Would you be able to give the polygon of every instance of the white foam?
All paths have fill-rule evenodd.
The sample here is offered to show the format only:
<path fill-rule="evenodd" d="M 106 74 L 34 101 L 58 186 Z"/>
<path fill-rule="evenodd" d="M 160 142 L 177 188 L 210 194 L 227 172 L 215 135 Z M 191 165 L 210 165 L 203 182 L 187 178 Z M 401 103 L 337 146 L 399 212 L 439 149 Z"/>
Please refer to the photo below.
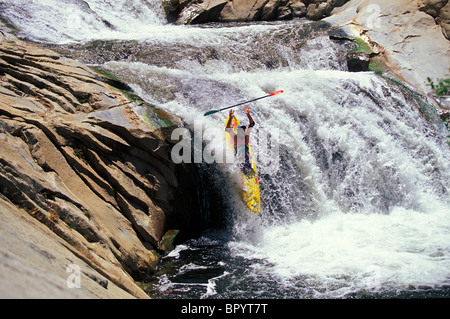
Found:
<path fill-rule="evenodd" d="M 265 270 L 277 275 L 291 283 L 302 280 L 321 282 L 320 286 L 330 288 L 324 293 L 329 294 L 348 293 L 363 289 L 402 288 L 424 285 L 441 285 L 450 281 L 450 210 L 444 207 L 425 213 L 398 207 L 393 210 L 391 214 L 334 213 L 314 221 L 305 220 L 291 224 L 266 227 L 263 231 L 262 241 L 254 245 L 235 243 L 235 252 L 253 258 L 265 258 L 273 267 Z M 328 290 L 336 285 L 343 289 L 338 292 Z"/>
<path fill-rule="evenodd" d="M 128 38 L 127 34 L 141 37 L 152 32 L 153 28 L 166 24 L 165 15 L 160 2 L 156 0 L 144 1 L 134 0 L 19 0 L 2 0 L 3 15 L 9 19 L 20 29 L 22 34 L 35 40 L 54 42 L 58 43 L 74 41 L 84 41 L 96 39 L 109 39 Z"/>
<path fill-rule="evenodd" d="M 181 245 L 177 245 L 173 250 L 168 253 L 165 257 L 172 258 L 179 258 L 180 254 L 180 252 L 186 250 L 191 249 L 186 245 L 179 244 Z"/>

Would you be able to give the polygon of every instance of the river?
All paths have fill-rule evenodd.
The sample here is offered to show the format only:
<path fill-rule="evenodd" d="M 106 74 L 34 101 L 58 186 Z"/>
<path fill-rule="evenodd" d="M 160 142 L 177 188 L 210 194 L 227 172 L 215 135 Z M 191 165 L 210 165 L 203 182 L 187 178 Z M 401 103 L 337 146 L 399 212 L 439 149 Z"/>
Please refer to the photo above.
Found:
<path fill-rule="evenodd" d="M 284 90 L 283 94 L 249 105 L 256 124 L 251 143 L 257 154 L 261 190 L 262 210 L 258 216 L 246 211 L 232 182 L 234 171 L 228 164 L 200 162 L 199 168 L 212 182 L 208 184 L 218 194 L 210 204 L 220 207 L 219 218 L 207 217 L 212 221 L 223 218 L 224 223 L 210 225 L 200 237 L 179 244 L 163 258 L 156 276 L 145 285 L 150 295 L 159 298 L 416 298 L 450 297 L 450 215 L 449 176 L 450 150 L 447 144 L 448 132 L 431 107 L 416 93 L 400 83 L 372 72 L 348 73 L 341 45 L 330 39 L 326 23 L 304 21 L 270 22 L 176 26 L 166 22 L 159 0 L 64 0 L 5 0 L 0 3 L 1 13 L 21 30 L 19 35 L 30 40 L 59 47 L 84 62 L 100 66 L 125 82 L 146 101 L 181 117 L 190 128 L 200 127 L 204 131 L 223 127 L 227 112 L 204 117 L 206 111 L 258 97 L 277 90 Z M 209 136 L 208 144 L 215 146 L 223 141 L 218 136 Z M 246 119 L 242 109 L 236 108 L 238 118 Z"/>

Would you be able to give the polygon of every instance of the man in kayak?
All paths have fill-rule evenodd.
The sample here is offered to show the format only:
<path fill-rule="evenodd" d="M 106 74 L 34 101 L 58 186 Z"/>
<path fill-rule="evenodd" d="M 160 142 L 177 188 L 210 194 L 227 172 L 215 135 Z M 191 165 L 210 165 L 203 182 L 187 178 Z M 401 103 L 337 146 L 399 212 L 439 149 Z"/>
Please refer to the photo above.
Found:
<path fill-rule="evenodd" d="M 229 111 L 229 119 L 226 125 L 226 130 L 231 134 L 229 135 L 234 136 L 234 142 L 235 156 L 238 160 L 241 169 L 244 174 L 250 174 L 252 171 L 250 160 L 249 147 L 249 137 L 253 127 L 254 127 L 255 123 L 250 114 L 249 108 L 245 105 L 243 109 L 247 116 L 249 123 L 248 128 L 246 125 L 242 125 L 237 126 L 237 132 L 234 132 L 231 126 L 232 120 L 234 116 L 234 111 L 232 110 Z"/>

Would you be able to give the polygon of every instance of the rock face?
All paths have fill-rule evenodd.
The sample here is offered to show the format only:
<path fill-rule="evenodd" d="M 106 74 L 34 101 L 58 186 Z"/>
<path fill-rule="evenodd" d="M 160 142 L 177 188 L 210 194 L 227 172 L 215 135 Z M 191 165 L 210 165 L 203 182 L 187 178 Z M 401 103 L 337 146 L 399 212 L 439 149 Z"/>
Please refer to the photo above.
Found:
<path fill-rule="evenodd" d="M 372 0 L 352 0 L 343 6 L 335 9 L 330 17 L 323 19 L 335 27 L 341 27 L 349 36 L 361 38 L 371 46 L 372 51 L 380 57 L 380 62 L 386 65 L 400 78 L 426 93 L 430 92 L 430 88 L 427 84 L 427 76 L 433 79 L 448 78 L 450 63 L 450 42 L 444 35 L 444 27 L 436 23 L 435 18 L 425 11 L 441 14 L 447 4 L 442 5 L 448 1 Z M 436 6 L 432 6 L 433 2 Z"/>
<path fill-rule="evenodd" d="M 191 24 L 209 22 L 237 22 L 283 20 L 301 17 L 306 17 L 312 20 L 318 20 L 328 16 L 335 7 L 341 6 L 349 0 L 163 0 L 162 4 L 171 21 L 175 21 L 179 24 Z"/>
<path fill-rule="evenodd" d="M 330 16 L 333 10 L 346 4 L 350 0 L 163 0 L 162 4 L 170 20 L 179 24 L 193 24 L 209 22 L 237 22 L 283 20 L 302 17 L 312 20 L 319 20 Z M 430 15 L 441 28 L 442 32 L 447 39 L 450 39 L 450 0 L 425 0 L 380 2 L 374 1 L 352 0 L 350 6 L 354 6 L 358 7 L 361 3 L 361 8 L 375 5 L 369 8 L 371 13 L 386 11 L 393 6 L 400 8 L 404 6 L 405 10 L 401 12 L 406 14 L 420 10 Z M 386 3 L 388 7 L 380 7 L 385 5 Z"/>
<path fill-rule="evenodd" d="M 2 232 L 10 232 L 10 236 L 2 236 L 0 247 L 0 286 L 8 288 L 7 297 L 22 297 L 15 292 L 27 290 L 29 295 L 37 297 L 53 296 L 51 289 L 26 286 L 27 274 L 45 271 L 39 275 L 45 284 L 45 276 L 59 278 L 59 297 L 72 297 L 78 294 L 85 297 L 148 297 L 134 282 L 145 278 L 154 269 L 164 245 L 159 245 L 166 232 L 176 230 L 182 234 L 199 228 L 200 209 L 197 199 L 196 173 L 193 167 L 183 164 L 174 165 L 170 157 L 172 142 L 167 137 L 173 127 L 182 125 L 180 120 L 173 116 L 128 100 L 127 96 L 106 83 L 122 85 L 100 75 L 82 64 L 31 44 L 1 40 L 0 45 L 0 75 L 2 79 L 0 90 L 0 214 Z M 85 284 L 78 292 L 66 288 L 65 278 L 70 275 L 63 270 L 71 264 L 77 264 L 81 269 Z M 40 243 L 40 236 L 31 234 L 37 226 L 46 238 Z M 8 272 L 12 264 L 25 265 Z M 33 262 L 34 255 L 40 257 L 39 261 Z"/>
<path fill-rule="evenodd" d="M 418 2 L 419 10 L 423 11 L 432 16 L 435 20 L 441 27 L 442 31 L 446 38 L 450 40 L 450 2 L 447 0 L 419 0 Z"/>
<path fill-rule="evenodd" d="M 350 0 L 163 0 L 162 3 L 170 21 L 175 21 L 179 24 L 192 24 L 208 22 L 237 22 L 282 20 L 300 17 L 305 17 L 311 20 L 318 20 L 330 16 L 333 10 L 346 4 Z M 437 24 L 441 26 L 443 33 L 447 39 L 450 39 L 450 2 L 447 0 L 417 0 L 404 3 L 407 7 L 413 5 L 414 11 L 421 10 L 434 18 Z M 353 0 L 353 4 L 359 1 Z"/>

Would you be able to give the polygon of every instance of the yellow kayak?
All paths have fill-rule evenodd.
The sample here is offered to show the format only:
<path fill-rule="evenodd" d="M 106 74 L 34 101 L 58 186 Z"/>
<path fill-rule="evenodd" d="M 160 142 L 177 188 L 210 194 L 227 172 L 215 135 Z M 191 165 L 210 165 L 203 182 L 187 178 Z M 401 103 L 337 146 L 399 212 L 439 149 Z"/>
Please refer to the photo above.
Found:
<path fill-rule="evenodd" d="M 256 167 L 251 148 L 249 147 L 249 151 L 252 171 L 244 173 L 240 169 L 239 172 L 241 182 L 240 189 L 242 198 L 244 202 L 250 210 L 254 213 L 259 213 L 261 208 L 260 197 L 259 182 Z M 227 147 L 234 149 L 234 137 L 230 135 L 226 130 L 225 132 L 225 136 Z M 235 115 L 231 122 L 231 126 L 236 133 L 237 127 L 240 124 L 238 120 Z M 228 124 L 229 117 L 228 117 L 225 123 L 225 128 L 227 122 Z"/>

